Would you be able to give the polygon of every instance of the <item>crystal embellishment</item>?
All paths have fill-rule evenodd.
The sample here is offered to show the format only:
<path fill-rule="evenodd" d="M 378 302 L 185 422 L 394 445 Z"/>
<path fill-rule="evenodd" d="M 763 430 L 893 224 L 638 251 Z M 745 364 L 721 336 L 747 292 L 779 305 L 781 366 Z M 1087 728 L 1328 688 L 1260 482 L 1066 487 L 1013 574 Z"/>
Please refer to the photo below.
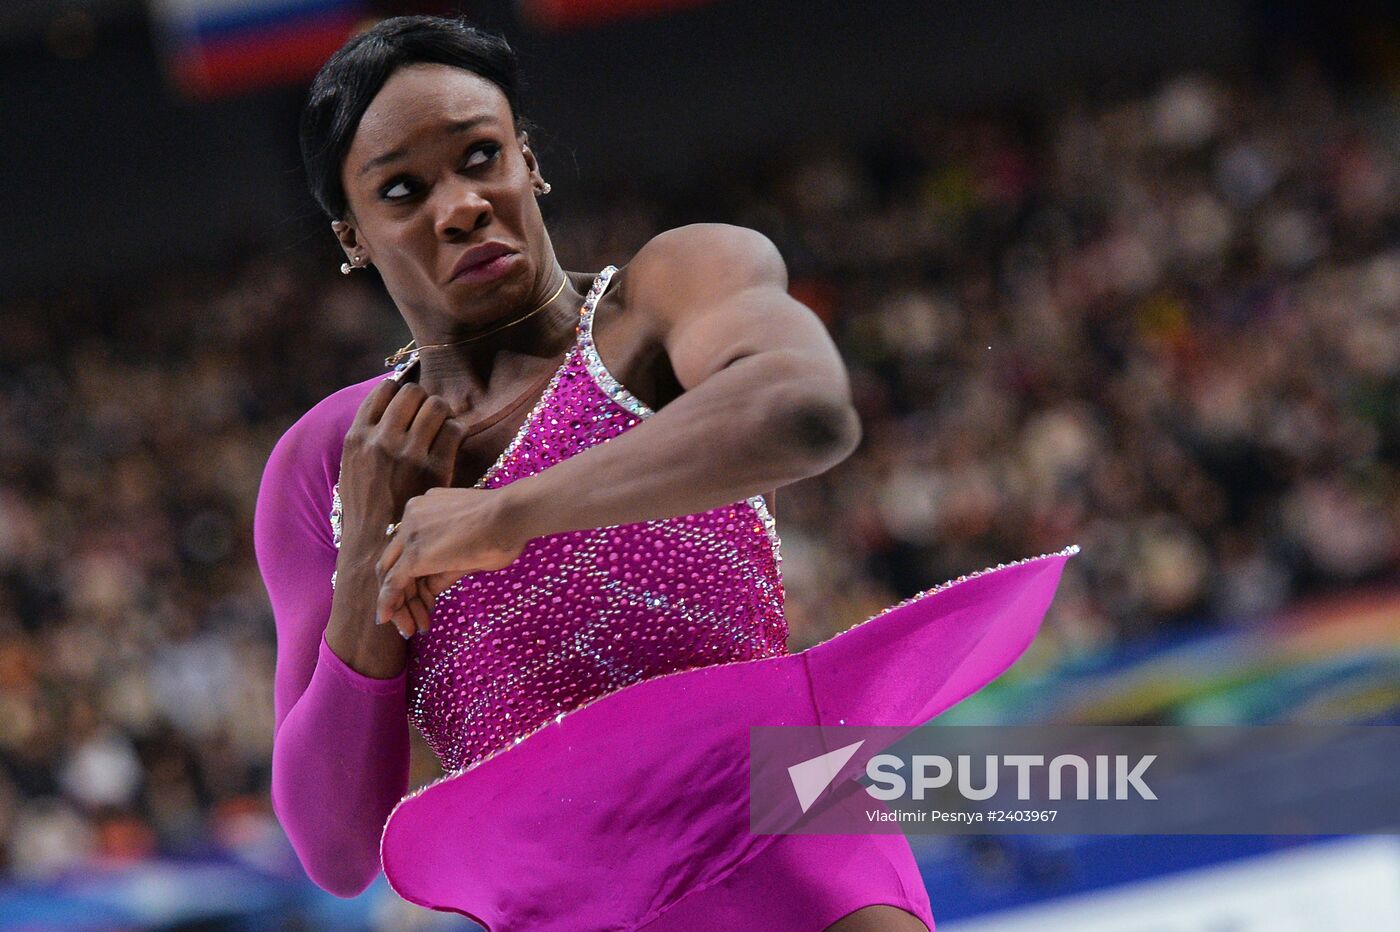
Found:
<path fill-rule="evenodd" d="M 400 806 L 438 785 L 462 775 L 552 724 L 558 725 L 568 715 L 578 711 L 605 697 L 608 692 L 599 692 L 569 708 L 542 719 L 526 732 L 514 735 L 510 740 L 473 760 L 468 760 L 454 767 L 448 767 L 442 775 L 411 791 L 400 799 L 385 822 L 387 828 Z M 956 586 L 975 578 L 1025 564 L 1058 556 L 1071 556 L 1080 553 L 1079 545 L 1069 545 L 1061 550 L 987 567 L 928 588 L 885 608 L 868 618 L 833 636 L 837 637 L 924 597 Z M 677 669 L 657 676 L 671 675 L 684 671 Z M 381 833 L 381 858 L 383 851 L 384 835 Z"/>
<path fill-rule="evenodd" d="M 409 716 L 447 771 L 468 766 L 596 698 L 644 679 L 691 668 L 786 654 L 788 640 L 776 528 L 760 495 L 695 514 L 543 536 L 530 540 L 517 560 L 505 569 L 465 574 L 440 593 L 433 607 L 431 628 L 409 641 L 408 682 Z M 621 435 L 655 413 L 618 382 L 601 362 L 592 335 L 593 312 L 618 269 L 610 265 L 592 283 L 580 308 L 576 342 L 508 445 L 475 486 L 482 489 L 500 488 Z M 339 488 L 333 494 L 333 536 L 340 544 Z"/>

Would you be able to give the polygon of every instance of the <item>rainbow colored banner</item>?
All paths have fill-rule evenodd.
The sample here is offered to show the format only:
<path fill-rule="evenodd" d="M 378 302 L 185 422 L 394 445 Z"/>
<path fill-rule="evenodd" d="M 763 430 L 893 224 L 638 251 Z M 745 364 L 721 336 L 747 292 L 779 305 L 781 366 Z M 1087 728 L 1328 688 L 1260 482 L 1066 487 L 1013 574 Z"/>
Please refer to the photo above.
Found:
<path fill-rule="evenodd" d="M 198 100 L 224 97 L 261 88 L 306 82 L 343 42 L 367 23 L 364 0 L 151 0 L 152 12 L 170 81 L 184 95 Z"/>
<path fill-rule="evenodd" d="M 1142 642 L 1108 647 L 1096 654 L 1020 665 L 942 717 L 946 724 L 982 724 L 1030 722 L 1246 725 L 1301 722 L 1400 724 L 1400 589 L 1383 585 L 1303 599 L 1272 616 L 1211 625 Z"/>

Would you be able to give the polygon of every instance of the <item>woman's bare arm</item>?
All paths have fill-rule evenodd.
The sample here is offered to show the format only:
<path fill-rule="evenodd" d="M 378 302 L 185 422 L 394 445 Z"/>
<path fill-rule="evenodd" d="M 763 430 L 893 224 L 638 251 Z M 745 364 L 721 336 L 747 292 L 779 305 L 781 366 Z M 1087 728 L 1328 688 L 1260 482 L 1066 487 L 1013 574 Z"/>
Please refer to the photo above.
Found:
<path fill-rule="evenodd" d="M 721 224 L 697 224 L 662 233 L 646 245 L 628 266 L 628 298 L 652 317 L 684 393 L 633 429 L 500 490 L 503 519 L 527 537 L 683 515 L 711 509 L 824 472 L 854 451 L 862 432 L 852 404 L 846 369 L 825 327 L 813 312 L 788 294 L 786 266 L 773 244 L 757 231 Z"/>

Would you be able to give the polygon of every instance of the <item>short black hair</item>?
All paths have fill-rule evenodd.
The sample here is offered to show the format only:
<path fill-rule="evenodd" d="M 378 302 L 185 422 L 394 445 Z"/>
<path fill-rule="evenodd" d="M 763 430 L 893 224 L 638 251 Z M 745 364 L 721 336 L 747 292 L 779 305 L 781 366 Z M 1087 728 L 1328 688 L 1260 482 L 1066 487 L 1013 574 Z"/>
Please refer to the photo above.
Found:
<path fill-rule="evenodd" d="M 503 37 L 469 23 L 465 18 L 424 15 L 409 15 L 387 18 L 351 38 L 326 61 L 313 80 L 300 119 L 300 141 L 303 163 L 312 196 L 332 220 L 343 220 L 348 211 L 348 202 L 340 177 L 343 161 L 365 110 L 390 76 L 399 68 L 416 63 L 435 63 L 455 66 L 474 73 L 498 86 L 508 101 L 517 131 L 533 128 L 519 113 L 519 80 L 517 54 Z"/>

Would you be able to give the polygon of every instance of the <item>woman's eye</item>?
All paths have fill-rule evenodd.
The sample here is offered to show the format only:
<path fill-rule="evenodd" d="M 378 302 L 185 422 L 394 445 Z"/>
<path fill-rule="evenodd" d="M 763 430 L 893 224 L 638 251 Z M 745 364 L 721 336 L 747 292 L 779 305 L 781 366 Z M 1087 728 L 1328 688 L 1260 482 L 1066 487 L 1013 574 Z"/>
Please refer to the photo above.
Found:
<path fill-rule="evenodd" d="M 494 144 L 488 144 L 478 147 L 471 152 L 466 163 L 470 167 L 488 162 L 494 159 L 500 150 L 500 147 Z M 473 161 L 475 156 L 481 154 L 487 156 L 483 160 L 477 161 Z"/>
<path fill-rule="evenodd" d="M 476 147 L 469 154 L 464 167 L 472 168 L 494 161 L 498 156 L 501 150 L 501 146 L 494 144 L 485 144 Z M 389 201 L 402 200 L 412 193 L 405 188 L 405 193 L 395 194 L 395 190 L 405 186 L 405 181 L 399 180 L 390 186 L 381 190 L 381 197 Z M 478 154 L 484 157 L 477 160 Z"/>

